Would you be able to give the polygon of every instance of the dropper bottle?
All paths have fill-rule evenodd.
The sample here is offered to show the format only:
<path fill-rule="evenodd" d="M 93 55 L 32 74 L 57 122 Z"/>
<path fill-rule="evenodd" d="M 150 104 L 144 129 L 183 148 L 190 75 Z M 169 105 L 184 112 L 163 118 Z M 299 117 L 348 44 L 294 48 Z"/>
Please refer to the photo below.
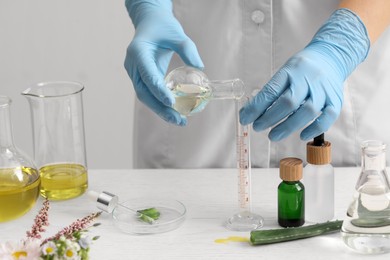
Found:
<path fill-rule="evenodd" d="M 331 220 L 334 216 L 334 169 L 331 163 L 331 142 L 325 141 L 324 134 L 318 135 L 320 136 L 315 137 L 313 141 L 307 143 L 307 164 L 304 169 L 303 181 L 306 191 L 305 203 L 306 207 L 305 217 L 307 221 L 314 222 L 323 222 Z"/>
<path fill-rule="evenodd" d="M 301 159 L 289 157 L 284 159 L 280 160 L 280 177 L 282 180 L 278 187 L 278 222 L 280 226 L 285 227 L 295 227 L 302 226 L 305 221 L 305 186 L 299 181 L 302 177 L 303 163 Z"/>
<path fill-rule="evenodd" d="M 142 221 L 150 224 L 154 224 L 156 219 L 159 217 L 159 212 L 154 208 L 150 208 L 142 210 L 136 210 L 123 205 L 119 203 L 119 199 L 118 196 L 106 191 L 99 193 L 95 191 L 88 191 L 87 194 L 89 199 L 95 202 L 97 207 L 103 211 L 110 214 L 115 210 L 113 209 L 119 208 L 123 211 L 127 212 L 128 215 L 133 215 Z"/>

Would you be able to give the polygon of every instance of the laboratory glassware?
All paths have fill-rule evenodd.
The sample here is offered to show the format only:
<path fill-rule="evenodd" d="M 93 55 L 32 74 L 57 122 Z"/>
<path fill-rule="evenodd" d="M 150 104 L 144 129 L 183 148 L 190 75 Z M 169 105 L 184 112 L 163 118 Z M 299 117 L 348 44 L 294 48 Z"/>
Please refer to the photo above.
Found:
<path fill-rule="evenodd" d="M 308 142 L 306 146 L 307 154 L 307 164 L 304 169 L 303 180 L 305 187 L 305 220 L 317 223 L 329 221 L 334 218 L 334 169 L 331 163 L 331 142 L 325 141 L 324 134 L 322 134 L 314 138 L 313 142 Z"/>
<path fill-rule="evenodd" d="M 94 191 L 88 191 L 87 194 L 89 198 L 94 202 L 99 209 L 111 214 L 115 226 L 123 232 L 136 235 L 154 234 L 166 232 L 173 230 L 181 226 L 185 219 L 186 213 L 186 208 L 180 201 L 160 198 L 135 198 L 121 202 L 119 201 L 119 197 L 109 192 L 105 191 L 99 193 Z"/>
<path fill-rule="evenodd" d="M 123 210 L 128 211 L 128 213 L 134 215 L 139 219 L 141 219 L 148 223 L 152 224 L 155 223 L 155 218 L 152 217 L 146 214 L 144 214 L 139 210 L 133 209 L 129 207 L 123 206 L 123 205 L 119 203 L 119 198 L 118 196 L 106 191 L 99 193 L 95 191 L 88 191 L 87 194 L 90 199 L 95 202 L 96 202 L 97 207 L 107 213 L 112 213 L 116 207 L 123 207 L 122 211 Z"/>
<path fill-rule="evenodd" d="M 239 99 L 244 96 L 244 84 L 240 79 L 224 80 L 209 80 L 206 74 L 195 68 L 187 66 L 183 66 L 173 70 L 166 76 L 165 81 L 168 87 L 172 92 L 175 98 L 174 109 L 184 116 L 190 116 L 203 110 L 211 99 Z"/>
<path fill-rule="evenodd" d="M 344 243 L 353 250 L 360 253 L 369 254 L 385 253 L 390 251 L 390 186 L 386 170 L 386 161 L 385 152 L 386 146 L 383 142 L 375 140 L 370 140 L 362 142 L 361 172 L 355 188 L 353 199 L 347 211 L 347 216 L 343 222 L 341 233 Z"/>
<path fill-rule="evenodd" d="M 42 196 L 50 200 L 62 200 L 74 198 L 84 193 L 88 185 L 83 112 L 82 92 L 84 87 L 81 83 L 66 81 L 59 81 L 57 82 L 43 82 L 30 87 L 21 93 L 29 100 L 32 120 L 34 153 L 34 158 L 39 170 L 41 178 L 41 187 L 40 192 Z"/>
<path fill-rule="evenodd" d="M 235 105 L 236 107 L 236 143 L 238 178 L 238 194 L 239 212 L 230 217 L 226 222 L 225 225 L 228 229 L 236 231 L 247 231 L 259 229 L 263 226 L 263 217 L 252 212 L 251 187 L 251 172 L 250 137 L 250 125 L 241 125 L 239 121 L 239 111 L 242 106 L 249 99 L 245 97 L 240 99 L 236 99 Z"/>
<path fill-rule="evenodd" d="M 18 218 L 26 213 L 35 205 L 36 201 L 39 196 L 40 180 L 39 174 L 33 161 L 14 145 L 11 121 L 10 108 L 12 102 L 10 98 L 5 96 L 0 96 L 0 222 L 12 220 Z"/>
<path fill-rule="evenodd" d="M 236 112 L 236 142 L 237 156 L 238 178 L 238 189 L 239 211 L 227 220 L 225 224 L 228 229 L 239 231 L 246 231 L 258 229 L 263 226 L 263 218 L 252 212 L 251 197 L 251 173 L 250 148 L 249 125 L 244 126 L 239 123 L 239 110 L 248 99 L 245 95 L 244 83 L 240 79 L 224 80 L 209 80 L 205 73 L 195 68 L 187 66 L 183 66 L 175 69 L 168 74 L 165 79 L 168 88 L 173 92 L 175 99 L 174 109 L 183 115 L 189 116 L 202 111 L 211 99 L 226 99 L 235 100 Z"/>

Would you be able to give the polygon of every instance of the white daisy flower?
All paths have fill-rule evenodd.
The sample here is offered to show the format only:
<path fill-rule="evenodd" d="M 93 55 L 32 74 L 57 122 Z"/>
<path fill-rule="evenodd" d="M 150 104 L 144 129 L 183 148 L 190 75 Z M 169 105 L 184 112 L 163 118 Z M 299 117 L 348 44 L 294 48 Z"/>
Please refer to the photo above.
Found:
<path fill-rule="evenodd" d="M 79 254 L 78 256 L 76 249 L 72 247 L 69 247 L 65 250 L 64 255 L 64 259 L 69 260 L 79 260 L 80 258 Z"/>
<path fill-rule="evenodd" d="M 39 258 L 41 253 L 40 252 L 40 244 L 38 240 L 33 239 L 29 239 L 25 241 L 20 241 L 16 243 L 12 242 L 6 242 L 5 244 L 1 244 L 0 247 L 0 259 L 5 260 L 17 260 L 21 259 L 26 260 L 35 260 Z"/>
<path fill-rule="evenodd" d="M 49 241 L 49 242 L 43 245 L 42 248 L 42 253 L 45 255 L 52 255 L 56 253 L 57 248 L 54 242 L 53 241 Z"/>

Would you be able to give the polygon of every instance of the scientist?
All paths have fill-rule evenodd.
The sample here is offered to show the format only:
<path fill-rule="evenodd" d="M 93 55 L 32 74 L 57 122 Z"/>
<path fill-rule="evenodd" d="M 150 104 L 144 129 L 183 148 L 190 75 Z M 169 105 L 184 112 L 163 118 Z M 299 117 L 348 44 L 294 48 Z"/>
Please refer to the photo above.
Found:
<path fill-rule="evenodd" d="M 386 29 L 390 23 L 390 0 L 330 0 L 324 1 L 300 0 L 126 0 L 126 7 L 136 30 L 135 35 L 127 50 L 125 67 L 131 79 L 138 98 L 143 104 L 136 102 L 134 128 L 134 168 L 157 168 L 164 167 L 187 168 L 235 167 L 235 106 L 231 100 L 210 102 L 202 113 L 187 118 L 183 117 L 172 108 L 175 100 L 163 81 L 167 71 L 184 64 L 203 69 L 210 79 L 242 78 L 250 93 L 257 93 L 240 112 L 240 121 L 243 125 L 254 123 L 251 138 L 252 167 L 277 167 L 280 159 L 289 156 L 304 158 L 306 141 L 323 132 L 327 140 L 332 142 L 333 164 L 337 166 L 357 166 L 360 162 L 360 142 L 367 139 L 379 139 L 390 145 L 390 120 L 386 111 L 390 111 L 390 30 Z"/>

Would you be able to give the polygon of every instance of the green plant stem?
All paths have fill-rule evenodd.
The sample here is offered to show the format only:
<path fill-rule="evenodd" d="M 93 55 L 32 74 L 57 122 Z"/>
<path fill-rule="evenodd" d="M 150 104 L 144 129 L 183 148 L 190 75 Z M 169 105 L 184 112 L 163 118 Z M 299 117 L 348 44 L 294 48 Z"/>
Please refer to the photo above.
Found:
<path fill-rule="evenodd" d="M 259 230 L 251 231 L 250 237 L 250 241 L 252 245 L 262 245 L 282 242 L 295 240 L 300 239 L 308 238 L 320 235 L 338 231 L 341 229 L 342 223 L 344 221 L 338 220 L 334 221 L 329 221 L 324 223 L 320 223 L 312 225 L 290 228 L 279 229 L 263 230 Z"/>

